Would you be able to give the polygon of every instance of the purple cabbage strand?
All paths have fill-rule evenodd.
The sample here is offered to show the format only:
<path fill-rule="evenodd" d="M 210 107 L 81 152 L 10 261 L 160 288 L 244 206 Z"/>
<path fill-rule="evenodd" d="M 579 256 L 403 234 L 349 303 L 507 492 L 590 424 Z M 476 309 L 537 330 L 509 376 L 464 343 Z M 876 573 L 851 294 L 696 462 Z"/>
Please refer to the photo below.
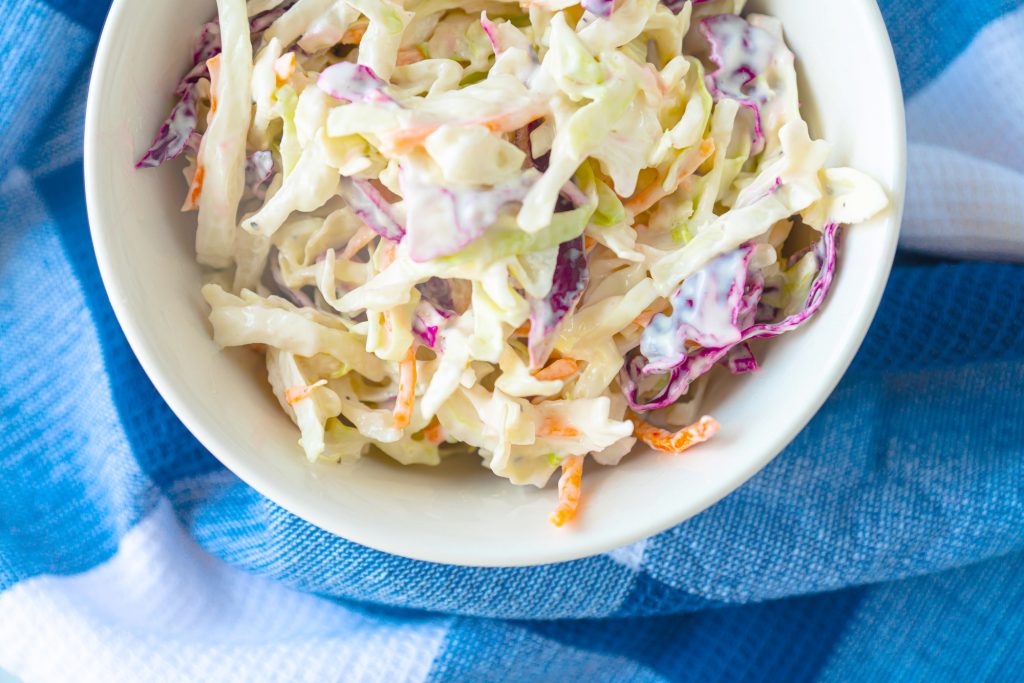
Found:
<path fill-rule="evenodd" d="M 686 0 L 661 0 L 661 4 L 665 6 L 675 14 L 678 14 L 682 10 L 686 3 Z M 715 0 L 692 0 L 693 5 L 699 5 L 714 1 Z"/>
<path fill-rule="evenodd" d="M 757 360 L 749 344 L 744 342 L 731 348 L 725 360 L 726 366 L 733 374 L 743 374 L 758 371 L 759 367 Z"/>
<path fill-rule="evenodd" d="M 606 18 L 610 17 L 612 13 L 614 4 L 614 0 L 582 0 L 581 4 L 584 9 L 599 17 Z"/>
<path fill-rule="evenodd" d="M 527 175 L 487 189 L 452 189 L 421 180 L 415 172 L 402 168 L 400 174 L 401 187 L 408 216 L 408 235 L 411 259 L 422 262 L 456 253 L 480 237 L 497 221 L 501 211 L 506 205 L 522 201 L 535 180 L 533 176 Z"/>
<path fill-rule="evenodd" d="M 281 268 L 279 252 L 275 249 L 269 254 L 269 267 L 270 282 L 266 281 L 266 275 L 264 275 L 264 282 L 272 292 L 280 295 L 295 305 L 301 308 L 315 308 L 316 304 L 308 294 L 301 289 L 290 288 L 285 281 Z"/>
<path fill-rule="evenodd" d="M 545 364 L 553 349 L 555 340 L 555 333 L 562 322 L 573 310 L 581 298 L 590 278 L 584 239 L 581 235 L 560 245 L 550 291 L 546 298 L 531 301 L 530 320 L 531 324 L 528 339 L 528 345 L 531 369 L 539 369 Z"/>
<path fill-rule="evenodd" d="M 419 341 L 425 346 L 435 351 L 439 350 L 440 332 L 447 324 L 450 317 L 440 310 L 427 300 L 423 299 L 418 303 L 412 322 L 412 331 Z"/>
<path fill-rule="evenodd" d="M 457 314 L 451 284 L 444 278 L 432 277 L 428 280 L 416 286 L 421 295 L 422 299 L 432 305 L 435 310 L 446 319 L 452 317 Z"/>
<path fill-rule="evenodd" d="M 727 358 L 734 347 L 754 339 L 774 337 L 799 328 L 819 310 L 831 286 L 836 268 L 839 233 L 840 229 L 837 224 L 827 224 L 814 250 L 819 263 L 819 271 L 813 282 L 802 310 L 780 321 L 767 323 L 754 322 L 744 329 L 739 340 L 735 343 L 721 348 L 709 348 L 701 347 L 686 349 L 680 361 L 672 367 L 666 368 L 660 363 L 653 367 L 640 352 L 630 358 L 620 375 L 620 383 L 623 393 L 632 409 L 641 412 L 659 409 L 674 403 L 687 392 L 691 383 L 707 372 L 717 363 Z M 661 374 L 666 381 L 663 389 L 653 399 L 640 400 L 640 378 Z M 755 316 L 758 308 L 751 289 L 751 296 L 745 297 L 748 316 Z"/>
<path fill-rule="evenodd" d="M 747 246 L 716 258 L 685 280 L 670 299 L 672 315 L 656 314 L 642 334 L 640 351 L 648 360 L 647 374 L 663 372 L 680 364 L 685 358 L 687 341 L 706 348 L 719 348 L 735 345 L 742 335 L 741 314 L 749 310 L 746 289 L 749 262 L 753 249 Z"/>
<path fill-rule="evenodd" d="M 318 87 L 324 92 L 335 99 L 348 102 L 389 103 L 394 103 L 393 98 L 386 93 L 387 83 L 383 80 L 368 66 L 345 62 L 340 62 L 329 67 L 320 74 L 317 83 Z"/>
<path fill-rule="evenodd" d="M 193 137 L 197 135 L 199 94 L 197 86 L 201 79 L 210 78 L 206 62 L 221 51 L 220 28 L 218 22 L 209 22 L 203 26 L 194 44 L 193 51 L 193 66 L 174 89 L 179 101 L 172 109 L 168 117 L 161 126 L 151 146 L 137 163 L 135 168 L 147 168 L 156 167 L 179 156 L 183 152 L 197 144 Z"/>
<path fill-rule="evenodd" d="M 250 192 L 256 197 L 261 199 L 265 196 L 266 190 L 273 176 L 275 166 L 272 153 L 266 149 L 254 153 L 247 158 L 245 170 L 245 183 Z"/>
<path fill-rule="evenodd" d="M 136 168 L 152 168 L 174 159 L 187 150 L 196 151 L 198 147 L 197 137 L 199 93 L 197 87 L 200 80 L 209 79 L 208 60 L 221 53 L 222 48 L 220 26 L 217 20 L 204 24 L 193 46 L 193 65 L 176 87 L 175 94 L 179 99 L 160 128 L 150 147 L 136 164 Z M 294 4 L 296 0 L 290 0 L 278 7 L 253 17 L 250 21 L 250 34 L 255 39 Z"/>
<path fill-rule="evenodd" d="M 722 14 L 704 18 L 698 27 L 711 46 L 710 60 L 719 68 L 706 76 L 707 87 L 716 100 L 727 98 L 735 100 L 752 113 L 754 122 L 754 137 L 752 153 L 758 153 L 764 148 L 764 138 L 761 109 L 772 94 L 767 85 L 757 82 L 758 77 L 768 68 L 779 46 L 776 38 L 767 32 L 750 24 L 741 17 L 729 14 Z"/>
<path fill-rule="evenodd" d="M 399 242 L 405 234 L 405 229 L 395 216 L 393 208 L 380 192 L 371 182 L 361 179 L 343 178 L 340 186 L 340 193 L 353 211 L 367 226 L 386 239 Z"/>

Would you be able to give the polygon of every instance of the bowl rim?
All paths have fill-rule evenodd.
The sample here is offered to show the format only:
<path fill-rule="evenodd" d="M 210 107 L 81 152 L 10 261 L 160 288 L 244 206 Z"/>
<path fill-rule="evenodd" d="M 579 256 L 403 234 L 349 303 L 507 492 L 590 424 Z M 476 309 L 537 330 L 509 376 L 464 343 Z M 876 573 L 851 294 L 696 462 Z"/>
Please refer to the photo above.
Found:
<path fill-rule="evenodd" d="M 596 535 L 590 543 L 573 545 L 565 550 L 536 549 L 530 557 L 512 557 L 500 554 L 481 556 L 478 549 L 451 544 L 429 547 L 396 533 L 385 538 L 362 532 L 358 525 L 339 518 L 328 519 L 307 499 L 263 474 L 255 459 L 239 456 L 189 403 L 162 368 L 148 344 L 140 322 L 129 313 L 127 299 L 121 293 L 122 281 L 117 274 L 108 242 L 111 231 L 101 226 L 115 224 L 108 205 L 100 197 L 100 110 L 102 105 L 95 93 L 102 91 L 119 33 L 122 29 L 129 0 L 114 0 L 102 31 L 93 66 L 85 118 L 83 167 L 90 232 L 101 277 L 116 317 L 133 352 L 157 391 L 182 423 L 211 454 L 249 486 L 293 514 L 322 529 L 369 548 L 417 560 L 461 566 L 534 566 L 590 557 L 648 537 L 672 527 L 717 503 L 770 463 L 810 421 L 841 380 L 860 347 L 880 303 L 892 267 L 902 219 L 906 179 L 907 158 L 904 101 L 895 57 L 881 11 L 874 0 L 863 0 L 874 29 L 883 39 L 884 82 L 877 84 L 886 95 L 878 100 L 888 103 L 898 143 L 892 157 L 895 182 L 892 188 L 888 238 L 880 257 L 885 257 L 881 276 L 867 284 L 862 298 L 869 304 L 850 341 L 837 355 L 832 376 L 819 384 L 803 414 L 786 429 L 774 433 L 763 460 L 755 466 L 736 469 L 717 490 L 702 498 L 698 504 L 680 505 L 673 515 L 652 516 L 648 522 L 612 537 Z"/>

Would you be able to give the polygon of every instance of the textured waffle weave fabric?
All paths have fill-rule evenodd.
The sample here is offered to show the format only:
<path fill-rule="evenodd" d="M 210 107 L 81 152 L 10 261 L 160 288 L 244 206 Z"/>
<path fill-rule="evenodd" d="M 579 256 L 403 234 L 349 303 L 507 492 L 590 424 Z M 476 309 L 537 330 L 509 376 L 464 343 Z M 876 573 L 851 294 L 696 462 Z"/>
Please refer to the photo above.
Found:
<path fill-rule="evenodd" d="M 1018 0 L 882 0 L 906 89 L 911 153 L 903 250 L 876 320 L 848 375 L 811 424 L 771 465 L 725 501 L 675 529 L 606 555 L 556 566 L 522 569 L 452 568 L 389 556 L 326 534 L 269 502 L 229 473 L 193 439 L 156 394 L 127 346 L 104 293 L 90 243 L 82 189 L 81 132 L 89 65 L 107 7 L 103 0 L 0 0 L 0 62 L 5 79 L 0 120 L 0 667 L 27 681 L 363 681 L 701 681 L 1018 680 L 1024 665 L 1024 308 L 1024 238 L 1024 11 Z"/>

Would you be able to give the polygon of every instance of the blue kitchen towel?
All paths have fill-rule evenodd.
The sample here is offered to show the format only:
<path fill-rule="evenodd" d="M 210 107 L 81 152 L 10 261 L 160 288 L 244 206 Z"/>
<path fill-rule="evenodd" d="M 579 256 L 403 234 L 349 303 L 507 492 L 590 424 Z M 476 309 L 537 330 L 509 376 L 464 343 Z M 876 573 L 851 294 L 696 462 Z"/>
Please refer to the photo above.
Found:
<path fill-rule="evenodd" d="M 688 681 L 902 681 L 1019 680 L 1024 663 L 1024 315 L 1024 252 L 1024 10 L 1018 0 L 883 0 L 907 95 L 911 174 L 902 252 L 873 328 L 848 374 L 813 422 L 771 465 L 719 505 L 670 531 L 599 557 L 554 566 L 520 569 L 474 569 L 433 565 L 383 554 L 324 533 L 269 502 L 229 473 L 196 442 L 162 402 L 134 359 L 105 297 L 89 239 L 82 186 L 81 131 L 89 64 L 108 4 L 100 0 L 0 0 L 0 63 L 6 86 L 0 102 L 0 575 L 0 667 L 27 681 L 362 681 Z"/>

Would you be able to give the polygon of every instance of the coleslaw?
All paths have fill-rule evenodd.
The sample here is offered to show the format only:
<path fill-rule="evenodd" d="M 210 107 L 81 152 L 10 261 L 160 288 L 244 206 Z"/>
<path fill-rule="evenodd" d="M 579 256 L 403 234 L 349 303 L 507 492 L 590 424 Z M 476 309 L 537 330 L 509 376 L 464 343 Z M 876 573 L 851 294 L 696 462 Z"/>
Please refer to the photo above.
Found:
<path fill-rule="evenodd" d="M 519 485 L 544 486 L 560 470 L 559 502 L 551 521 L 560 527 L 577 514 L 585 461 L 615 466 L 639 443 L 675 454 L 713 437 L 720 425 L 699 410 L 713 368 L 739 374 L 759 369 L 753 341 L 798 329 L 823 305 L 837 267 L 840 226 L 864 221 L 887 208 L 887 196 L 872 179 L 853 169 L 827 167 L 829 146 L 812 138 L 800 114 L 795 65 L 778 20 L 742 13 L 743 0 L 250 0 L 217 0 L 218 19 L 202 27 L 172 110 L 138 167 L 186 158 L 184 211 L 197 211 L 196 259 L 208 269 L 203 292 L 218 345 L 255 347 L 265 352 L 269 386 L 300 432 L 299 442 L 310 460 L 352 461 L 374 450 L 405 464 L 436 465 L 448 454 L 472 450 L 493 473 Z"/>

